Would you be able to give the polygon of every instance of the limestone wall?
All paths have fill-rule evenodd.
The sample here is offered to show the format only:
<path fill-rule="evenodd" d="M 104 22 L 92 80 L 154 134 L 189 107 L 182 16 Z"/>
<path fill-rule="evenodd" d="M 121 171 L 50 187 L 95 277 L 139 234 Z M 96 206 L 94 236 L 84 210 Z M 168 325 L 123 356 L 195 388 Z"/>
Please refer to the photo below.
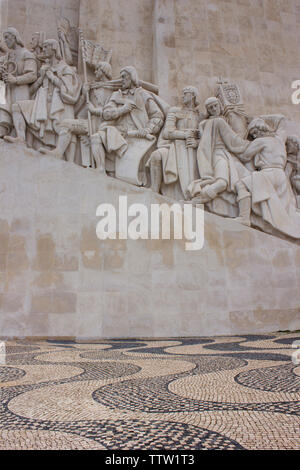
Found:
<path fill-rule="evenodd" d="M 118 76 L 120 68 L 127 65 L 131 65 L 135 66 L 143 79 L 149 81 L 153 79 L 153 69 L 152 65 L 153 47 L 153 35 L 152 31 L 153 25 L 153 0 L 89 0 L 80 2 L 80 26 L 83 30 L 87 38 L 94 40 L 102 44 L 104 48 L 113 50 L 112 65 L 115 76 Z"/>
<path fill-rule="evenodd" d="M 57 37 L 57 18 L 67 17 L 72 25 L 82 27 L 87 38 L 98 41 L 107 49 L 113 49 L 112 65 L 115 77 L 122 65 L 135 65 L 143 80 L 154 81 L 159 85 L 162 97 L 172 104 L 176 102 L 183 86 L 189 84 L 198 85 L 202 102 L 214 92 L 216 80 L 221 75 L 239 84 L 242 92 L 248 113 L 254 115 L 281 111 L 289 117 L 300 121 L 300 107 L 291 103 L 291 83 L 300 78 L 300 56 L 298 51 L 300 40 L 300 5 L 299 0 L 52 0 L 0 0 L 0 24 L 2 31 L 7 25 L 16 26 L 29 46 L 32 32 L 45 30 L 47 37 Z"/>
<path fill-rule="evenodd" d="M 1 31 L 8 26 L 12 26 L 18 29 L 27 46 L 29 46 L 33 32 L 45 31 L 47 38 L 57 38 L 57 20 L 62 17 L 69 19 L 71 26 L 78 26 L 79 18 L 80 0 L 0 0 L 1 13 L 0 18 Z"/>
<path fill-rule="evenodd" d="M 221 75 L 239 84 L 242 92 L 248 113 L 254 115 L 279 111 L 296 120 L 300 118 L 300 106 L 293 105 L 291 101 L 291 83 L 300 77 L 300 58 L 299 54 L 300 32 L 300 5 L 298 0 L 123 0 L 85 0 L 81 2 L 80 25 L 94 38 L 100 39 L 114 51 L 113 67 L 117 75 L 119 65 L 130 64 L 136 65 L 143 78 L 149 81 L 151 77 L 151 61 L 153 61 L 152 77 L 160 87 L 161 95 L 172 104 L 176 102 L 183 86 L 190 84 L 198 86 L 202 102 L 214 92 L 216 80 Z M 151 21 L 153 35 L 150 29 Z"/>
<path fill-rule="evenodd" d="M 293 244 L 217 216 L 205 214 L 205 242 L 203 250 L 191 252 L 185 251 L 183 241 L 162 240 L 112 240 L 100 241 L 96 236 L 96 208 L 100 203 L 109 202 L 117 206 L 119 195 L 128 195 L 128 203 L 141 202 L 148 205 L 166 200 L 150 191 L 138 188 L 76 165 L 45 156 L 21 146 L 0 142 L 0 336 L 59 336 L 83 338 L 124 337 L 148 337 L 216 335 L 266 332 L 300 328 L 300 247 Z"/>
<path fill-rule="evenodd" d="M 202 101 L 214 90 L 212 84 L 220 74 L 239 84 L 249 113 L 253 115 L 278 110 L 298 119 L 300 108 L 291 104 L 291 82 L 300 77 L 300 59 L 298 47 L 300 39 L 300 5 L 298 0 L 184 0 L 157 0 L 157 8 L 160 12 L 154 20 L 167 31 L 161 41 L 165 45 L 164 52 L 169 52 L 166 56 L 171 66 L 176 68 L 176 81 L 171 80 L 171 86 L 178 90 L 187 83 L 192 83 L 199 87 Z M 167 5 L 169 18 L 166 24 L 164 10 Z"/>

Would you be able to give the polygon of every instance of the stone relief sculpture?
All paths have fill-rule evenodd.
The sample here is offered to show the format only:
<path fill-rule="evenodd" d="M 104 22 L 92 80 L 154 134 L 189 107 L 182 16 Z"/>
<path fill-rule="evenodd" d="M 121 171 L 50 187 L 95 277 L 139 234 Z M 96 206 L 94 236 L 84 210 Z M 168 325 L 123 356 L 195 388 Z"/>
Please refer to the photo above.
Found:
<path fill-rule="evenodd" d="M 290 185 L 290 182 L 285 172 L 287 162 L 286 141 L 287 137 L 284 125 L 284 116 L 266 116 L 252 120 L 248 128 L 250 136 L 254 139 L 243 154 L 238 157 L 245 161 L 252 159 L 254 160 L 255 171 L 238 182 L 237 190 L 240 208 L 240 216 L 237 220 L 250 226 L 250 220 L 251 212 L 280 232 L 285 234 L 293 238 L 300 238 L 300 212 L 296 208 L 296 201 Z M 277 131 L 272 132 L 272 128 L 267 124 L 266 119 L 271 122 Z"/>
<path fill-rule="evenodd" d="M 297 206 L 300 210 L 300 140 L 296 135 L 292 135 L 287 137 L 286 144 L 287 158 L 287 162 L 286 173 L 291 182 L 293 188 L 296 196 Z"/>
<path fill-rule="evenodd" d="M 4 138 L 8 141 L 19 141 L 25 143 L 26 138 L 25 133 L 26 127 L 22 117 L 20 120 L 18 109 L 18 101 L 26 102 L 30 100 L 30 85 L 36 81 L 37 77 L 37 63 L 36 58 L 33 53 L 29 51 L 25 48 L 19 32 L 14 28 L 10 27 L 3 33 L 4 41 L 7 47 L 8 51 L 5 55 L 1 57 L 0 64 L 0 78 L 5 82 L 5 94 L 7 109 L 11 116 L 16 137 L 5 135 Z"/>
<path fill-rule="evenodd" d="M 153 152 L 147 164 L 150 168 L 151 182 L 151 189 L 156 192 L 160 192 L 176 198 L 176 195 L 181 195 L 184 199 L 188 198 L 187 190 L 190 183 L 198 178 L 198 173 L 196 159 L 197 149 L 199 141 L 197 132 L 200 120 L 204 118 L 199 111 L 198 90 L 194 87 L 189 86 L 184 88 L 182 94 L 182 107 L 171 107 L 168 112 L 165 125 L 161 134 L 157 145 L 158 149 Z M 173 194 L 168 190 L 171 186 L 173 190 Z M 175 188 L 176 183 L 179 183 L 179 187 Z"/>
<path fill-rule="evenodd" d="M 224 216 L 233 217 L 236 215 L 236 183 L 244 176 L 248 174 L 248 170 L 238 159 L 235 155 L 245 151 L 249 143 L 236 134 L 221 115 L 221 106 L 219 100 L 215 97 L 211 97 L 206 100 L 205 104 L 207 112 L 207 118 L 200 123 L 199 130 L 199 134 L 200 140 L 197 152 L 197 160 L 200 179 L 196 180 L 189 185 L 188 191 L 193 201 L 197 203 L 206 204 L 210 211 Z"/>
<path fill-rule="evenodd" d="M 69 65 L 77 65 L 78 59 L 78 31 L 76 27 L 71 26 L 69 20 L 66 18 L 59 18 L 57 22 L 57 32 L 61 55 L 64 61 Z"/>
<path fill-rule="evenodd" d="M 40 69 L 38 78 L 31 87 L 31 94 L 35 96 L 34 100 L 18 101 L 16 105 L 15 113 L 18 124 L 16 128 L 17 140 L 24 140 L 25 132 L 26 128 L 30 136 L 27 141 L 35 148 L 39 148 L 43 144 L 51 148 L 55 148 L 60 130 L 60 123 L 65 119 L 70 119 L 74 118 L 74 107 L 79 98 L 81 89 L 81 81 L 75 70 L 64 62 L 61 57 L 58 42 L 53 39 L 48 39 L 43 44 L 43 51 L 44 63 Z M 48 149 L 41 148 L 42 153 Z M 73 161 L 73 157 L 68 159 Z M 74 153 L 75 149 L 70 150 Z"/>
<path fill-rule="evenodd" d="M 98 143 L 98 137 L 97 132 L 103 119 L 102 118 L 103 108 L 108 101 L 112 93 L 112 90 L 108 83 L 112 77 L 112 73 L 110 64 L 106 62 L 100 62 L 96 67 L 95 76 L 96 82 L 84 84 L 81 102 L 77 104 L 79 109 L 86 103 L 85 96 L 89 92 L 89 101 L 88 110 L 91 114 L 92 120 L 91 150 L 93 159 L 92 165 L 91 164 L 89 151 L 85 152 L 82 147 L 82 165 L 87 167 L 92 166 L 99 170 L 103 172 L 105 167 L 105 155 L 101 151 L 101 147 Z M 82 139 L 86 137 L 88 146 L 91 145 L 88 138 L 89 132 L 87 114 L 87 109 L 83 113 L 83 117 L 76 119 L 65 119 L 60 124 L 60 129 L 56 148 L 48 152 L 58 158 L 63 159 L 66 151 L 72 141 L 77 135 Z M 84 145 L 86 140 L 83 140 Z"/>
<path fill-rule="evenodd" d="M 244 105 L 239 87 L 235 84 L 229 83 L 221 77 L 220 77 L 218 81 L 218 86 L 216 92 L 216 96 L 219 100 L 223 109 L 223 115 L 225 119 L 232 129 L 239 135 L 244 138 L 246 134 L 248 122 L 248 117 L 245 110 Z"/>
<path fill-rule="evenodd" d="M 30 45 L 31 47 L 31 51 L 35 56 L 37 60 L 38 69 L 38 71 L 43 61 L 43 52 L 42 54 L 43 48 L 43 44 L 46 39 L 46 35 L 45 32 L 37 32 L 33 33 Z"/>
<path fill-rule="evenodd" d="M 300 137 L 288 133 L 284 115 L 267 115 L 251 118 L 246 113 L 239 87 L 221 78 L 217 83 L 216 93 L 201 105 L 197 88 L 189 86 L 183 88 L 181 106 L 171 106 L 162 100 L 155 85 L 140 80 L 136 68 L 132 66 L 122 67 L 119 79 L 114 79 L 110 63 L 112 51 L 83 38 L 83 33 L 72 28 L 67 20 L 61 19 L 57 25 L 58 39 L 46 39 L 45 32 L 33 33 L 30 51 L 26 49 L 17 29 L 9 27 L 3 34 L 4 42 L 0 44 L 0 79 L 4 80 L 6 104 L 0 104 L 0 137 L 8 142 L 25 144 L 46 154 L 78 164 L 138 186 L 146 186 L 151 190 L 176 200 L 205 205 L 206 210 L 215 214 L 231 218 L 236 222 L 288 238 L 300 239 Z M 79 58 L 79 72 L 76 68 Z M 81 45 L 78 49 L 78 37 Z"/>
<path fill-rule="evenodd" d="M 139 81 L 136 69 L 131 66 L 127 66 L 120 71 L 121 83 L 121 89 L 113 93 L 109 101 L 103 109 L 103 117 L 105 121 L 109 121 L 109 125 L 105 124 L 98 133 L 99 139 L 99 148 L 102 145 L 106 153 L 106 167 L 107 171 L 119 178 L 137 185 L 141 185 L 146 181 L 140 174 L 140 165 L 142 161 L 153 148 L 156 141 L 156 136 L 159 132 L 163 124 L 164 119 L 164 115 L 153 95 L 149 92 L 139 86 Z"/>

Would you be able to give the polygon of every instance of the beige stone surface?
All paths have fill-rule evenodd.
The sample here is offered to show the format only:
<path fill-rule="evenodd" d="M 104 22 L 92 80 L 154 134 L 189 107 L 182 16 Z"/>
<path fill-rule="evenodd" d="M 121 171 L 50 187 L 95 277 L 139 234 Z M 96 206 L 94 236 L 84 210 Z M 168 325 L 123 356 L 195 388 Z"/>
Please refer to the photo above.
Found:
<path fill-rule="evenodd" d="M 300 117 L 300 105 L 293 105 L 291 101 L 292 90 L 291 85 L 294 80 L 300 79 L 299 73 L 300 61 L 298 51 L 300 37 L 300 9 L 298 0 L 209 0 L 83 0 L 0 0 L 0 22 L 1 30 L 10 25 L 18 29 L 28 48 L 33 32 L 45 31 L 47 37 L 57 38 L 57 20 L 65 16 L 73 26 L 80 26 L 88 39 L 99 41 L 105 48 L 113 50 L 112 64 L 114 76 L 118 75 L 120 67 L 128 64 L 135 65 L 143 80 L 153 81 L 160 86 L 161 96 L 172 104 L 176 104 L 181 88 L 189 83 L 199 87 L 201 102 L 214 93 L 216 80 L 221 75 L 239 84 L 248 114 L 255 115 L 279 111 L 296 120 Z"/>
<path fill-rule="evenodd" d="M 117 208 L 119 195 L 127 195 L 129 203 L 162 203 L 168 200 L 147 189 L 142 189 L 67 162 L 39 154 L 20 145 L 0 142 L 0 203 L 1 207 L 0 228 L 0 336 L 62 336 L 82 338 L 109 337 L 157 337 L 237 334 L 300 329 L 300 246 L 205 212 L 205 242 L 202 250 L 191 252 L 185 250 L 184 240 L 99 240 L 96 235 L 96 208 L 101 203 L 113 203 Z"/>
<path fill-rule="evenodd" d="M 80 0 L 18 0 L 1 0 L 0 5 L 0 25 L 2 30 L 9 26 L 13 26 L 20 32 L 27 46 L 29 46 L 33 33 L 41 31 L 45 32 L 47 38 L 57 38 L 57 23 L 59 19 L 63 17 L 67 18 L 72 26 L 78 26 L 79 20 Z"/>
<path fill-rule="evenodd" d="M 294 119 L 299 119 L 300 108 L 291 102 L 292 82 L 299 79 L 300 62 L 298 51 L 300 36 L 300 9 L 298 0 L 209 0 L 121 0 L 117 1 L 85 0 L 81 2 L 79 23 L 91 38 L 100 40 L 105 46 L 113 49 L 113 67 L 116 75 L 120 65 L 135 64 L 145 80 L 154 80 L 159 86 L 162 97 L 172 104 L 176 104 L 181 88 L 189 83 L 199 87 L 201 102 L 214 93 L 217 78 L 221 75 L 239 84 L 249 115 L 258 115 L 264 113 L 281 112 Z"/>
<path fill-rule="evenodd" d="M 112 61 L 111 61 L 115 76 L 117 76 L 120 68 L 127 65 L 135 65 L 143 80 L 152 81 L 152 61 L 153 47 L 152 43 L 153 31 L 153 0 L 111 0 L 107 1 L 99 0 L 80 1 L 80 10 L 79 25 L 85 32 L 86 38 L 99 42 L 106 50 L 113 49 Z"/>

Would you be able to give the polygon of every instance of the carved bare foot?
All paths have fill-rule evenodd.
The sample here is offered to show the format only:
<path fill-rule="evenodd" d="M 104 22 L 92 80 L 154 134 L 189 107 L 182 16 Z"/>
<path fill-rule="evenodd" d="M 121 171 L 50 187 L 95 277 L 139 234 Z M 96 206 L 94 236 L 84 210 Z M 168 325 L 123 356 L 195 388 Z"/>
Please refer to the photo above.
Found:
<path fill-rule="evenodd" d="M 96 170 L 97 172 L 102 174 L 106 174 L 106 172 L 104 168 L 102 167 L 99 167 L 95 168 L 95 172 Z"/>
<path fill-rule="evenodd" d="M 21 143 L 26 145 L 26 143 L 24 139 L 20 137 L 4 136 L 4 140 L 7 142 L 12 143 Z"/>
<path fill-rule="evenodd" d="M 199 196 L 192 198 L 191 202 L 193 203 L 191 204 L 204 204 L 210 201 L 212 199 L 209 196 L 204 193 L 205 194 L 200 194 Z"/>
<path fill-rule="evenodd" d="M 251 223 L 249 218 L 243 217 L 238 217 L 233 219 L 234 221 L 246 226 L 251 227 Z"/>
<path fill-rule="evenodd" d="M 195 197 L 189 200 L 181 200 L 178 202 L 185 204 L 190 204 L 194 205 L 199 204 L 203 204 L 203 199 L 200 195 L 199 197 Z"/>
<path fill-rule="evenodd" d="M 39 150 L 40 153 L 48 155 L 53 156 L 59 159 L 63 159 L 63 155 L 57 150 L 56 149 L 50 150 L 46 148 L 42 147 Z"/>

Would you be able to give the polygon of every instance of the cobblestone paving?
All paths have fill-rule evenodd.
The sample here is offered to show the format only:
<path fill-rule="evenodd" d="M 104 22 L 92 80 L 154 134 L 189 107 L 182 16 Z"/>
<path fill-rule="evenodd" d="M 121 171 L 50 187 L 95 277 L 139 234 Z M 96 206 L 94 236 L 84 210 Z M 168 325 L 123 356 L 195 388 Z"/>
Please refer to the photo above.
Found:
<path fill-rule="evenodd" d="M 97 343 L 80 343 L 69 341 L 6 341 L 6 362 L 0 365 L 0 449 L 146 449 L 150 450 L 169 449 L 175 450 L 220 449 L 300 449 L 300 366 L 292 362 L 293 342 L 300 339 L 300 334 L 275 333 L 277 334 L 228 337 L 151 340 L 104 340 Z"/>

